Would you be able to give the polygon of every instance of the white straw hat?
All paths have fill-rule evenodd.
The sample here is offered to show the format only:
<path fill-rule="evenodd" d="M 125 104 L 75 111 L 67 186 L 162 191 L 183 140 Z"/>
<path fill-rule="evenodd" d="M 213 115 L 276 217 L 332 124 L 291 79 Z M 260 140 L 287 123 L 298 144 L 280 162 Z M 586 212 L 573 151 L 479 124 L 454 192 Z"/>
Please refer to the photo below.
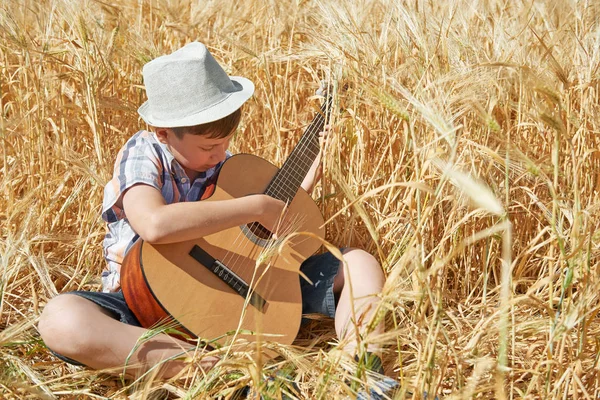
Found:
<path fill-rule="evenodd" d="M 143 120 L 151 126 L 167 128 L 174 127 L 193 126 L 218 120 L 232 113 L 242 106 L 244 102 L 250 98 L 254 91 L 254 84 L 246 78 L 228 75 L 212 56 L 204 44 L 193 41 L 171 54 L 159 57 L 145 64 L 143 68 L 143 77 L 148 100 L 137 110 Z"/>

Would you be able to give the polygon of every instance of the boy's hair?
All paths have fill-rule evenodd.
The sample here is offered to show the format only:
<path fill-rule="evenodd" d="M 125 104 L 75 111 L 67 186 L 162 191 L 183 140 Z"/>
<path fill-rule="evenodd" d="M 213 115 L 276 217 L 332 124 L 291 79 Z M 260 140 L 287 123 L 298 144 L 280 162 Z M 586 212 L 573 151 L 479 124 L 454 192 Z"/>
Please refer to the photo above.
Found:
<path fill-rule="evenodd" d="M 241 118 L 241 107 L 237 109 L 237 110 L 223 118 L 215 121 L 203 124 L 192 126 L 170 128 L 179 139 L 182 139 L 185 134 L 200 135 L 208 137 L 206 138 L 217 139 L 224 138 L 230 135 L 239 125 Z"/>

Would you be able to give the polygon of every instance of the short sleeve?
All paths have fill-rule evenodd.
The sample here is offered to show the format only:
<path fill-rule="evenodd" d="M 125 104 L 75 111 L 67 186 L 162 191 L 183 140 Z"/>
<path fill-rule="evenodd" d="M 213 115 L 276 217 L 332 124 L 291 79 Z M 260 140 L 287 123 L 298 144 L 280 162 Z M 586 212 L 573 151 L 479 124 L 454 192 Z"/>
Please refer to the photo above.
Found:
<path fill-rule="evenodd" d="M 112 179 L 105 185 L 102 212 L 102 219 L 108 223 L 117 221 L 124 218 L 124 211 L 117 205 L 119 200 L 127 189 L 136 184 L 145 184 L 153 187 L 160 191 L 163 185 L 163 181 L 162 177 L 164 168 L 159 149 L 155 148 L 159 145 L 148 139 L 151 133 L 142 131 L 132 137 L 119 152 L 116 159 Z"/>

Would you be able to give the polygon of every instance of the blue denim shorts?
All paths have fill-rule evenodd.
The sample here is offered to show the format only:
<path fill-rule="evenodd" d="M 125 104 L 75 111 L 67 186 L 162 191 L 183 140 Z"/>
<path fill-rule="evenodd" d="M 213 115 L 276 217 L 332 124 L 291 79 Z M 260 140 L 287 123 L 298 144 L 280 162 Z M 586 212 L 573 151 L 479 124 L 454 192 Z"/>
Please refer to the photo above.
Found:
<path fill-rule="evenodd" d="M 310 257 L 302 263 L 300 270 L 313 284 L 300 277 L 300 282 L 302 297 L 302 314 L 322 314 L 329 317 L 334 318 L 336 309 L 336 300 L 333 289 L 334 279 L 340 267 L 340 261 L 329 252 L 327 252 Z M 75 291 L 67 293 L 80 296 L 91 301 L 110 313 L 117 320 L 130 325 L 141 326 L 137 319 L 126 303 L 122 292 L 114 292 L 110 293 L 83 291 Z M 76 361 L 51 351 L 57 358 L 74 365 L 84 365 Z M 303 323 L 309 321 L 303 317 Z"/>
<path fill-rule="evenodd" d="M 335 318 L 336 306 L 337 302 L 334 294 L 333 287 L 334 280 L 340 268 L 340 262 L 331 252 L 326 252 L 321 254 L 312 256 L 303 262 L 300 268 L 301 272 L 311 281 L 310 283 L 301 277 L 300 282 L 302 297 L 302 314 L 322 314 L 332 318 Z"/>

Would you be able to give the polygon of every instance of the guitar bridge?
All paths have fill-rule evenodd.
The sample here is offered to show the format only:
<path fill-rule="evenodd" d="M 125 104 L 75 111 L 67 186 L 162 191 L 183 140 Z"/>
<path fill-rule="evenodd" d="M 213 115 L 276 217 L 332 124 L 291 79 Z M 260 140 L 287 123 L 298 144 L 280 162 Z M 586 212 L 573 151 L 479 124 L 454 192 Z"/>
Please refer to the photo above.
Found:
<path fill-rule="evenodd" d="M 250 286 L 240 277 L 220 261 L 213 257 L 196 244 L 188 254 L 205 267 L 237 293 L 245 299 L 246 299 L 250 293 L 249 303 L 253 306 L 260 312 L 264 312 L 267 304 L 266 300 L 254 291 L 250 291 Z"/>

